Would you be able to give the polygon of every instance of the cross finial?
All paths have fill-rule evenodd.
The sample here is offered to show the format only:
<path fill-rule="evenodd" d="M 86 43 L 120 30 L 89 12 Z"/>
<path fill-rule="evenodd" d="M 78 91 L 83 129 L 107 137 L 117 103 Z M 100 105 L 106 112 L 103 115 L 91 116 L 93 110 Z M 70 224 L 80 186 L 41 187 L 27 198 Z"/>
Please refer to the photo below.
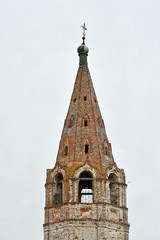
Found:
<path fill-rule="evenodd" d="M 82 25 L 81 26 L 83 29 L 83 35 L 82 40 L 83 38 L 83 44 L 85 44 L 84 40 L 85 42 L 85 37 L 86 33 L 85 32 L 87 29 L 85 25 L 85 23 Z"/>

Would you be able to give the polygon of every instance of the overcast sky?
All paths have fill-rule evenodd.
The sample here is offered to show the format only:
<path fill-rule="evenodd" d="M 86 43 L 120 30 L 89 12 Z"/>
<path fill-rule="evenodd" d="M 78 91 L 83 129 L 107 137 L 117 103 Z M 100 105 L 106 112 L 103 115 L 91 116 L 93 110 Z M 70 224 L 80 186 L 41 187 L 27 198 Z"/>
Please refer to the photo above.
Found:
<path fill-rule="evenodd" d="M 119 168 L 124 168 L 128 181 L 127 198 L 129 211 L 130 233 L 130 240 L 160 240 L 160 155 L 159 151 L 160 123 L 160 6 L 160 0 L 70 0 L 0 0 L 0 192 L 0 226 L 1 230 L 0 240 L 43 240 L 44 190 L 46 169 L 54 166 L 61 134 L 78 68 L 78 62 L 77 47 L 81 44 L 82 30 L 79 26 L 85 22 L 88 29 L 86 43 L 89 48 L 88 64 L 109 139 L 112 144 L 113 154 Z"/>

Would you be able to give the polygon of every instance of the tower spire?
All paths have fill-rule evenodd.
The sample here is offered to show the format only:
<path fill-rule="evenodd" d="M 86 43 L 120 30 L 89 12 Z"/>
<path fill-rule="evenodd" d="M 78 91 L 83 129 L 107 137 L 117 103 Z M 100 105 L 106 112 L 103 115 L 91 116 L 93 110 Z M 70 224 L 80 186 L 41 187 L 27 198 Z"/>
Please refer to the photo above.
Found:
<path fill-rule="evenodd" d="M 87 62 L 87 57 L 89 49 L 85 44 L 86 29 L 85 23 L 81 26 L 83 29 L 83 43 L 78 47 L 78 51 L 80 59 L 80 64 L 77 75 L 68 111 L 65 121 L 58 152 L 57 157 L 56 163 L 67 166 L 66 170 L 67 174 L 71 174 L 68 171 L 72 168 L 73 169 L 81 166 L 87 162 L 94 167 L 98 165 L 100 173 L 103 175 L 107 167 L 111 165 L 116 165 L 113 158 L 112 153 L 111 145 L 107 137 L 103 120 L 101 114 L 98 102 L 92 81 L 89 70 Z"/>

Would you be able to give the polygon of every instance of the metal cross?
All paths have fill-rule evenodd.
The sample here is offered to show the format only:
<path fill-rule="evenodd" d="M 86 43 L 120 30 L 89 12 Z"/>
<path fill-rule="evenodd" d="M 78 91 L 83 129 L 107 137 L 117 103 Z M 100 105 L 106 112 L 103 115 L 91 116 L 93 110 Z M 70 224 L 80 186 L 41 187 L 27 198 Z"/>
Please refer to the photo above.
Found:
<path fill-rule="evenodd" d="M 85 23 L 82 25 L 81 26 L 83 29 L 83 38 L 85 38 L 85 34 L 86 36 L 85 32 L 87 29 L 85 25 Z"/>

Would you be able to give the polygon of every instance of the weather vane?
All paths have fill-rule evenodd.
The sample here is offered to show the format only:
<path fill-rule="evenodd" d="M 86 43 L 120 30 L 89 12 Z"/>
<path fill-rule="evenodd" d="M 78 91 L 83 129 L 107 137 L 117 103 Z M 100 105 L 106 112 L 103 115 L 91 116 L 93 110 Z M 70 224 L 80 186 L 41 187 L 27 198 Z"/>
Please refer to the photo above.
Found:
<path fill-rule="evenodd" d="M 83 44 L 85 44 L 84 40 L 85 40 L 86 33 L 85 32 L 87 29 L 85 25 L 85 23 L 82 25 L 81 26 L 83 29 L 83 35 L 82 40 L 83 38 Z"/>

